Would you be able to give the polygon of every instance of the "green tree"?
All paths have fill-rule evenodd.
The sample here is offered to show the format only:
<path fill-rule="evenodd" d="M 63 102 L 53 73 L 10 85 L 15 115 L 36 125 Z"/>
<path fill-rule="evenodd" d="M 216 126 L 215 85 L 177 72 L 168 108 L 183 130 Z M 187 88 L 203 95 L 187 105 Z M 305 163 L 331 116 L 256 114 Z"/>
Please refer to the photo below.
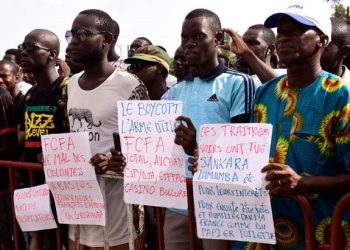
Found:
<path fill-rule="evenodd" d="M 342 4 L 342 0 L 326 0 L 326 1 L 331 3 L 332 8 L 334 11 L 333 16 L 339 18 L 343 19 L 344 20 L 349 20 L 348 12 L 346 7 Z"/>
<path fill-rule="evenodd" d="M 335 10 L 333 16 L 339 18 L 341 18 L 345 20 L 348 20 L 348 16 L 347 9 L 342 5 L 344 4 L 338 4 L 340 5 L 336 5 L 334 9 Z"/>

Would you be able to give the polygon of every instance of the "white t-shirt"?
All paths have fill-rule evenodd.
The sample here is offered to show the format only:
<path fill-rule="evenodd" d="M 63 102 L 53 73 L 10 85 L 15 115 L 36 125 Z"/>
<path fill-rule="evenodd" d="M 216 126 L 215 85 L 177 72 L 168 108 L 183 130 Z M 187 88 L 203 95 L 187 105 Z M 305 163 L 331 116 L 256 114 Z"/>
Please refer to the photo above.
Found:
<path fill-rule="evenodd" d="M 173 86 L 177 83 L 177 78 L 174 76 L 170 74 L 169 73 L 166 79 L 166 86 L 169 88 Z"/>
<path fill-rule="evenodd" d="M 345 66 L 344 65 L 342 66 L 343 72 L 341 76 L 341 77 L 345 83 L 346 82 L 348 84 L 350 84 L 350 73 L 349 69 Z"/>
<path fill-rule="evenodd" d="M 254 83 L 255 88 L 256 90 L 259 86 L 263 85 L 262 84 L 258 76 L 256 75 L 251 75 L 252 78 Z M 284 68 L 277 68 L 272 70 L 274 70 L 274 71 L 277 75 L 278 76 L 282 75 L 287 73 L 287 70 Z"/>
<path fill-rule="evenodd" d="M 68 101 L 67 108 L 71 132 L 85 131 L 89 132 L 89 137 L 92 154 L 101 153 L 107 154 L 114 145 L 112 133 L 118 131 L 118 122 L 117 101 L 124 100 L 132 100 L 149 99 L 145 85 L 131 74 L 122 70 L 117 69 L 100 85 L 92 90 L 83 90 L 79 85 L 78 80 L 84 72 L 74 75 L 69 79 L 68 86 Z M 123 180 L 104 178 L 105 190 L 101 189 L 105 194 L 106 213 L 107 221 L 106 227 L 108 232 L 108 238 L 110 246 L 115 246 L 127 243 L 129 238 L 128 223 L 126 208 L 123 198 Z M 90 247 L 104 247 L 103 227 L 95 225 L 80 225 L 80 243 Z M 70 225 L 69 234 L 69 238 L 74 240 L 74 227 Z M 100 184 L 102 177 L 98 177 Z M 133 236 L 136 237 L 135 231 Z"/>
<path fill-rule="evenodd" d="M 23 81 L 20 82 L 19 81 L 17 85 L 20 91 L 24 96 L 28 91 L 30 89 L 33 87 L 32 85 Z"/>

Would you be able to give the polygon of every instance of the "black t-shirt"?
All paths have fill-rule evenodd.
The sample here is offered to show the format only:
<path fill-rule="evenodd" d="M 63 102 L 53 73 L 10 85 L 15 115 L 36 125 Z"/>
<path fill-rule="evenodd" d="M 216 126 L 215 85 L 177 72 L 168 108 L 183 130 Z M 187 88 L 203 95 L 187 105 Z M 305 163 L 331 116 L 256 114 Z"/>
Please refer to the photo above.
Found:
<path fill-rule="evenodd" d="M 49 86 L 45 88 L 36 85 L 29 90 L 25 96 L 24 115 L 24 121 L 21 127 L 25 133 L 24 154 L 24 160 L 31 162 L 38 162 L 37 155 L 41 153 L 41 135 L 69 132 L 68 121 L 66 114 L 66 106 L 61 104 L 66 104 L 66 101 L 61 99 L 67 97 L 62 95 L 62 89 L 64 78 L 60 76 L 56 81 Z"/>
<path fill-rule="evenodd" d="M 17 131 L 15 121 L 15 113 L 14 106 L 11 95 L 7 91 L 0 87 L 0 148 L 7 146 L 4 141 L 1 137 L 8 133 L 13 133 L 13 139 L 17 141 Z M 0 190 L 6 190 L 8 187 L 8 168 L 0 168 Z M 4 153 L 0 153 L 0 160 L 16 160 L 8 154 Z M 18 142 L 16 141 L 14 145 Z M 16 150 L 15 148 L 12 150 Z"/>
<path fill-rule="evenodd" d="M 15 121 L 17 126 L 23 124 L 24 115 L 24 105 L 25 97 L 20 91 L 17 96 L 14 98 L 15 112 Z"/>
<path fill-rule="evenodd" d="M 15 111 L 14 104 L 12 100 L 12 98 L 8 92 L 2 88 L 0 88 L 0 136 L 1 136 L 7 133 L 14 133 L 17 137 L 17 130 L 15 120 Z M 10 160 L 7 155 L 1 155 L 0 153 L 0 159 Z M 1 149 L 3 147 L 5 142 L 0 138 L 0 145 Z"/>

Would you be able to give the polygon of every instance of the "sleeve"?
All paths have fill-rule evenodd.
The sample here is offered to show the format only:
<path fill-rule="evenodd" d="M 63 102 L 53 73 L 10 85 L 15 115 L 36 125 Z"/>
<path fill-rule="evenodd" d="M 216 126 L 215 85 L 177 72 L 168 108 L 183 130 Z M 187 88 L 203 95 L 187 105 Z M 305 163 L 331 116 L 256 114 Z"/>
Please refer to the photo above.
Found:
<path fill-rule="evenodd" d="M 36 88 L 34 85 L 32 88 L 28 90 L 24 97 L 22 113 L 21 119 L 19 120 L 20 122 L 19 131 L 25 131 L 25 124 L 26 108 L 28 104 L 28 102 L 30 102 L 31 97 Z"/>
<path fill-rule="evenodd" d="M 341 109 L 337 120 L 337 124 L 336 127 L 337 129 L 335 141 L 336 141 L 336 158 L 338 162 L 339 165 L 344 167 L 347 172 L 350 172 L 350 149 L 349 151 L 350 145 L 350 100 L 348 100 L 348 103 Z"/>
<path fill-rule="evenodd" d="M 255 123 L 261 123 L 262 121 L 258 119 L 258 117 L 256 115 L 255 111 L 258 105 L 259 105 L 259 101 L 262 88 L 262 86 L 259 86 L 258 89 L 257 89 L 253 99 L 252 112 L 250 118 L 250 122 Z"/>
<path fill-rule="evenodd" d="M 60 115 L 62 118 L 62 123 L 64 130 L 66 130 L 68 133 L 70 130 L 69 121 L 68 117 L 67 108 L 68 97 L 67 95 L 68 79 L 70 78 L 64 78 L 60 86 L 59 90 L 58 103 L 58 107 L 60 111 Z"/>
<path fill-rule="evenodd" d="M 249 75 L 242 75 L 238 77 L 241 78 L 241 81 L 237 81 L 234 89 L 233 87 L 232 97 L 231 101 L 232 103 L 230 111 L 231 123 L 245 123 L 249 122 L 252 112 L 252 106 L 255 90 L 253 79 Z"/>
<path fill-rule="evenodd" d="M 162 95 L 161 100 L 171 100 L 170 97 L 170 89 L 169 89 Z"/>
<path fill-rule="evenodd" d="M 135 87 L 132 92 L 128 100 L 149 100 L 148 92 L 146 87 L 141 81 L 140 84 Z"/>

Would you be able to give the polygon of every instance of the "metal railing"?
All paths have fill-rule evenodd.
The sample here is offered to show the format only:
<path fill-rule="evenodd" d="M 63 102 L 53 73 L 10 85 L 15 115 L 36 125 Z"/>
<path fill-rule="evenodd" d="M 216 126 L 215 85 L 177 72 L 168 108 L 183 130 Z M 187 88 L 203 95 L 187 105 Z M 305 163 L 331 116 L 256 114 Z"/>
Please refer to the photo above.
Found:
<path fill-rule="evenodd" d="M 43 171 L 42 165 L 38 163 L 33 163 L 13 161 L 6 161 L 0 160 L 0 167 L 8 169 L 9 176 L 9 190 L 11 202 L 12 216 L 12 224 L 15 246 L 15 250 L 19 250 L 21 246 L 20 239 L 20 235 L 21 231 L 15 217 L 15 212 L 13 203 L 13 199 L 14 191 L 16 187 L 15 178 L 15 169 L 23 169 L 28 170 L 29 176 L 29 185 L 32 186 L 36 185 L 34 175 L 34 171 Z M 62 250 L 62 240 L 60 227 L 59 224 L 56 230 L 57 246 L 57 250 Z M 40 250 L 40 238 L 39 236 L 40 232 L 34 232 L 34 236 L 36 247 L 37 245 L 37 250 Z"/>
<path fill-rule="evenodd" d="M 330 232 L 331 232 L 330 243 L 330 250 L 334 250 L 345 249 L 344 247 L 345 241 L 344 234 L 340 232 L 342 232 L 342 218 L 345 212 L 349 207 L 350 203 L 350 193 L 346 194 L 338 201 L 336 206 L 333 212 L 331 223 Z"/>
<path fill-rule="evenodd" d="M 29 182 L 30 186 L 36 185 L 34 178 L 34 171 L 43 171 L 42 165 L 38 163 L 33 163 L 13 161 L 6 161 L 0 160 L 0 168 L 7 168 L 9 175 L 9 190 L 7 191 L 0 192 L 0 198 L 4 195 L 10 193 L 12 213 L 12 218 L 13 232 L 15 244 L 15 250 L 20 250 L 20 229 L 15 217 L 13 202 L 13 195 L 16 187 L 15 178 L 15 169 L 24 169 L 28 171 L 29 175 Z M 344 245 L 344 236 L 339 232 L 342 232 L 342 216 L 350 204 L 350 193 L 339 200 L 336 206 L 332 217 L 330 245 L 329 246 L 331 250 L 336 250 L 341 249 Z M 304 221 L 305 243 L 305 250 L 312 250 L 316 249 L 313 215 L 313 211 L 311 205 L 305 196 L 301 195 L 291 196 L 288 198 L 296 200 L 301 208 Z M 196 247 L 196 226 L 194 208 L 193 190 L 192 179 L 187 178 L 186 185 L 187 183 L 189 226 L 189 231 L 190 237 L 189 241 L 190 245 L 190 250 L 194 250 Z M 164 220 L 162 210 L 161 208 L 156 208 L 158 231 L 158 246 L 159 250 L 164 250 L 164 236 L 163 225 Z M 62 250 L 62 243 L 61 230 L 59 224 L 56 230 L 57 244 L 57 250 Z M 36 245 L 40 247 L 40 232 L 34 232 Z M 230 249 L 230 241 L 225 241 L 224 246 L 224 250 Z M 145 249 L 145 245 L 143 243 L 142 246 L 138 245 L 137 249 Z M 263 245 L 263 249 L 267 249 L 268 245 Z"/>

